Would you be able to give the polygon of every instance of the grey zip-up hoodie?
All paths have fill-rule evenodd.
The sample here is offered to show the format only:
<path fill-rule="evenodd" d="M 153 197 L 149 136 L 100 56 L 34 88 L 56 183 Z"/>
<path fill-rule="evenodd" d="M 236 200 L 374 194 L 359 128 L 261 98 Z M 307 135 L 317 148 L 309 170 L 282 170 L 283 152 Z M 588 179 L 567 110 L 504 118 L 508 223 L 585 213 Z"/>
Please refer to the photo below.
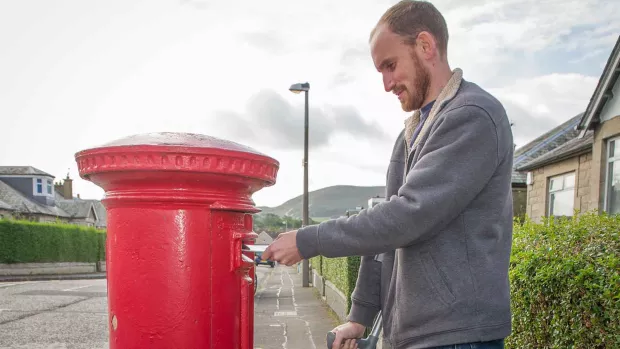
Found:
<path fill-rule="evenodd" d="M 417 112 L 411 117 L 395 143 L 386 178 L 386 201 L 350 217 L 330 220 L 300 229 L 297 234 L 297 244 L 303 259 L 316 256 L 335 257 L 361 255 L 362 259 L 356 287 L 353 293 L 349 320 L 371 326 L 374 316 L 382 308 L 384 336 L 394 349 L 412 349 L 505 338 L 511 333 L 511 317 L 508 272 L 512 237 L 512 205 L 511 182 L 513 151 L 513 139 L 509 121 L 500 102 L 475 84 L 463 80 L 461 69 L 455 69 L 453 76 L 439 96 L 413 145 L 409 144 L 408 137 L 416 125 Z"/>

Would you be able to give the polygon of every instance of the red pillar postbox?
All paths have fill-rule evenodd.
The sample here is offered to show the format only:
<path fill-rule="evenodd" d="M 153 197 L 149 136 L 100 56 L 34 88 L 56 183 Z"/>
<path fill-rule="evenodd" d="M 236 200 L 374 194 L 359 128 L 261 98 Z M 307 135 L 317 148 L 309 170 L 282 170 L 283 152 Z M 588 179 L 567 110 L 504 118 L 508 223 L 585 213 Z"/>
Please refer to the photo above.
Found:
<path fill-rule="evenodd" d="M 252 230 L 252 214 L 258 212 L 251 198 L 252 194 L 264 187 L 275 184 L 279 162 L 240 144 L 202 135 L 175 133 L 158 133 L 133 136 L 115 141 L 97 148 L 81 151 L 75 155 L 81 177 L 105 189 L 104 204 L 107 210 L 106 266 L 107 270 L 110 348 L 127 349 L 140 348 L 253 349 L 253 282 L 254 271 L 253 254 L 242 252 L 242 244 L 252 244 L 257 235 Z"/>

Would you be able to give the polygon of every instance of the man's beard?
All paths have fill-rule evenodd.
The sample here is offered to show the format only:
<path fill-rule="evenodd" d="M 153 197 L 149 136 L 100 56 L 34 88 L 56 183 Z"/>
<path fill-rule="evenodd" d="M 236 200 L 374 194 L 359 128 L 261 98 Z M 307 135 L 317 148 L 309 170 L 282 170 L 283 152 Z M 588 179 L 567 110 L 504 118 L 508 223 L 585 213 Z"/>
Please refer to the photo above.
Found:
<path fill-rule="evenodd" d="M 412 56 L 417 74 L 418 74 L 414 83 L 414 91 L 405 90 L 407 98 L 401 101 L 401 107 L 406 112 L 410 112 L 422 108 L 424 102 L 427 96 L 430 85 L 430 75 L 428 71 L 420 62 L 419 58 L 413 53 Z"/>

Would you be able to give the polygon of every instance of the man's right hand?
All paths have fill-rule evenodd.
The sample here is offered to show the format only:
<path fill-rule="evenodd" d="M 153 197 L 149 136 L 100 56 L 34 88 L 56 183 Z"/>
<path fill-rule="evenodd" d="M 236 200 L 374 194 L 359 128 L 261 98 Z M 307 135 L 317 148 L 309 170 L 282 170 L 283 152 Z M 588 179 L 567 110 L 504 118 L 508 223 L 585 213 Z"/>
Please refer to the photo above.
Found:
<path fill-rule="evenodd" d="M 355 348 L 354 341 L 345 341 L 348 339 L 356 339 L 362 337 L 366 328 L 365 326 L 359 323 L 350 321 L 335 328 L 331 332 L 336 333 L 336 336 L 331 349 L 341 349 L 341 345 L 346 344 L 350 345 L 344 348 Z"/>

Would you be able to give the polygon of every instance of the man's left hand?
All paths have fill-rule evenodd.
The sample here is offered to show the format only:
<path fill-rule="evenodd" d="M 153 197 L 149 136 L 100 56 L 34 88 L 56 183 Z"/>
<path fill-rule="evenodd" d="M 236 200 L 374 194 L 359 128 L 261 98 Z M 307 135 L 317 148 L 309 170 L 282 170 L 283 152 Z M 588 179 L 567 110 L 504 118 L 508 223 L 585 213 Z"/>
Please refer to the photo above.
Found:
<path fill-rule="evenodd" d="M 281 264 L 291 266 L 301 261 L 302 258 L 297 247 L 296 240 L 297 231 L 293 231 L 279 234 L 275 241 L 270 244 L 262 255 L 262 259 L 266 260 L 269 259 L 276 261 Z"/>

